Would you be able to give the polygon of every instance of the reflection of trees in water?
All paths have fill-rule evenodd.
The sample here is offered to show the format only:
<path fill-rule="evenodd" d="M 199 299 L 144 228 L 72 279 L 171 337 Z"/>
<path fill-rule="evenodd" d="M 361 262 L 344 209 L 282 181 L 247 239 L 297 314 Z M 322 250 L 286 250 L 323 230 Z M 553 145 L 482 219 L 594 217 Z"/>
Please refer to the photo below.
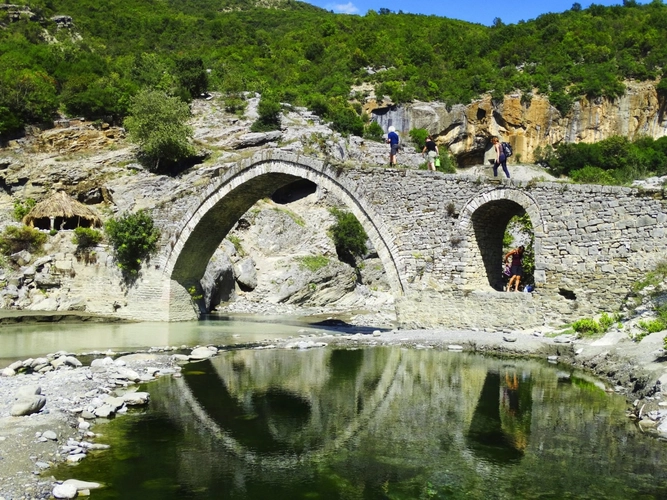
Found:
<path fill-rule="evenodd" d="M 517 363 L 435 351 L 379 348 L 354 351 L 241 351 L 226 353 L 213 360 L 188 366 L 183 380 L 161 381 L 152 391 L 151 413 L 169 421 L 168 445 L 157 435 L 154 457 L 174 454 L 179 466 L 163 467 L 176 476 L 182 489 L 208 488 L 210 492 L 226 492 L 209 498 L 295 498 L 317 495 L 321 498 L 427 498 L 434 490 L 440 497 L 461 496 L 508 498 L 547 496 L 558 498 L 591 495 L 597 498 L 626 498 L 633 495 L 632 487 L 655 496 L 667 479 L 663 466 L 667 458 L 664 447 L 652 446 L 624 424 L 624 402 L 610 397 L 584 378 L 556 372 L 552 367 L 530 362 Z M 128 433 L 145 439 L 157 422 L 129 425 Z M 174 446 L 175 428 L 182 429 L 181 446 Z M 147 447 L 140 453 L 152 456 Z"/>

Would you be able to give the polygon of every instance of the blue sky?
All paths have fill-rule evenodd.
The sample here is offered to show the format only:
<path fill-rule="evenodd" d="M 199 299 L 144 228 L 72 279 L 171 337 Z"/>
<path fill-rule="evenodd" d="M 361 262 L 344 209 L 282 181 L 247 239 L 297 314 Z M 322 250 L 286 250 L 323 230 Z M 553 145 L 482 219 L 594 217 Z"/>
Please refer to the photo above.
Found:
<path fill-rule="evenodd" d="M 506 24 L 511 24 L 519 21 L 533 19 L 544 13 L 551 12 L 559 13 L 570 9 L 576 0 L 551 0 L 547 2 L 538 0 L 513 0 L 505 1 L 479 0 L 409 0 L 405 1 L 395 0 L 307 0 L 308 3 L 339 13 L 363 15 L 370 9 L 378 11 L 382 8 L 386 8 L 394 12 L 401 10 L 406 13 L 413 13 L 439 16 L 487 25 L 491 25 L 494 19 L 498 17 Z M 622 0 L 597 0 L 593 2 L 579 0 L 578 3 L 585 9 L 593 3 L 607 6 L 622 4 Z M 640 4 L 650 3 L 650 0 L 638 0 Z"/>

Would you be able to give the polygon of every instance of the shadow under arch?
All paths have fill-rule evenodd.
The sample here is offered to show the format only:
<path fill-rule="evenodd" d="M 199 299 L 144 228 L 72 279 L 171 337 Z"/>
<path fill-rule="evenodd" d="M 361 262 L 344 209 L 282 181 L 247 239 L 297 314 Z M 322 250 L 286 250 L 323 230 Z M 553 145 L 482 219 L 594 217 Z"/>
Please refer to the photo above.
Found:
<path fill-rule="evenodd" d="M 519 189 L 507 187 L 483 192 L 467 202 L 461 211 L 459 227 L 465 237 L 468 249 L 466 263 L 468 285 L 482 289 L 489 286 L 499 291 L 503 288 L 501 275 L 503 254 L 503 238 L 507 225 L 512 217 L 528 214 L 533 226 L 535 261 L 535 282 L 540 284 L 544 282 L 540 277 L 544 274 L 544 258 L 541 251 L 545 230 L 539 207 L 534 198 Z"/>
<path fill-rule="evenodd" d="M 387 274 L 388 280 L 395 294 L 402 295 L 406 289 L 398 271 L 398 252 L 390 237 L 383 229 L 378 217 L 354 192 L 354 180 L 346 178 L 340 170 L 311 159 L 301 161 L 297 158 L 265 158 L 260 155 L 223 173 L 216 183 L 209 187 L 208 191 L 174 240 L 170 251 L 166 258 L 165 273 L 185 288 L 197 284 L 203 275 L 211 257 L 223 239 L 245 212 L 260 199 L 270 196 L 281 188 L 302 179 L 308 180 L 327 190 L 344 203 L 360 222 L 375 248 Z"/>

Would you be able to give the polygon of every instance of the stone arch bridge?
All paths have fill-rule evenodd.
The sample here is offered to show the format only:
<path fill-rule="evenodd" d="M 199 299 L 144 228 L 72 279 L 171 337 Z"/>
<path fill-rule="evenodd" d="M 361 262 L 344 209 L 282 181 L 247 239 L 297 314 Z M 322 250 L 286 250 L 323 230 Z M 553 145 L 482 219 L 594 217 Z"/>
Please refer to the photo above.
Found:
<path fill-rule="evenodd" d="M 401 327 L 502 328 L 539 327 L 619 309 L 632 284 L 664 258 L 667 239 L 667 206 L 663 192 L 608 186 L 489 179 L 401 169 L 338 167 L 318 160 L 269 149 L 218 173 L 191 204 L 191 209 L 175 216 L 167 206 L 154 209 L 153 216 L 163 228 L 163 244 L 158 254 L 142 272 L 142 278 L 128 291 L 128 307 L 122 310 L 123 315 L 148 320 L 173 321 L 197 318 L 187 289 L 200 280 L 212 254 L 240 217 L 258 200 L 295 181 L 307 179 L 339 198 L 363 225 L 383 264 L 396 297 L 396 311 Z M 534 229 L 536 293 L 530 294 L 501 292 L 502 236 L 511 217 L 524 214 L 530 216 Z"/>

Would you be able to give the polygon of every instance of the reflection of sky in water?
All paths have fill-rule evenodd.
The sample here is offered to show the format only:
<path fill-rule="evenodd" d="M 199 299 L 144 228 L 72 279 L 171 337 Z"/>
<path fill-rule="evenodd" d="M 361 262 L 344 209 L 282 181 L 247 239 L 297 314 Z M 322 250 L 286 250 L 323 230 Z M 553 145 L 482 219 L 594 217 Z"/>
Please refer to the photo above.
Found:
<path fill-rule="evenodd" d="M 384 347 L 352 350 L 233 350 L 207 361 L 187 365 L 180 379 L 163 378 L 147 386 L 152 400 L 145 412 L 115 419 L 101 431 L 112 449 L 83 461 L 75 470 L 66 466 L 52 472 L 59 479 L 72 478 L 104 482 L 108 487 L 94 493 L 96 499 L 137 497 L 143 500 L 298 498 L 341 499 L 486 498 L 501 499 L 530 498 L 667 498 L 667 446 L 644 435 L 625 418 L 625 400 L 597 388 L 592 379 L 572 371 L 558 371 L 547 363 L 505 361 L 466 354 Z"/>
<path fill-rule="evenodd" d="M 270 339 L 297 336 L 301 333 L 311 333 L 323 330 L 311 328 L 302 331 L 308 325 L 295 319 L 287 323 L 284 318 L 276 318 L 260 316 L 239 316 L 226 320 L 210 320 L 186 322 L 134 323 L 96 323 L 92 322 L 76 323 L 32 323 L 3 325 L 0 329 L 0 367 L 5 366 L 17 359 L 25 359 L 63 350 L 77 353 L 91 351 L 126 350 L 156 347 L 206 344 L 223 345 L 240 344 Z"/>

